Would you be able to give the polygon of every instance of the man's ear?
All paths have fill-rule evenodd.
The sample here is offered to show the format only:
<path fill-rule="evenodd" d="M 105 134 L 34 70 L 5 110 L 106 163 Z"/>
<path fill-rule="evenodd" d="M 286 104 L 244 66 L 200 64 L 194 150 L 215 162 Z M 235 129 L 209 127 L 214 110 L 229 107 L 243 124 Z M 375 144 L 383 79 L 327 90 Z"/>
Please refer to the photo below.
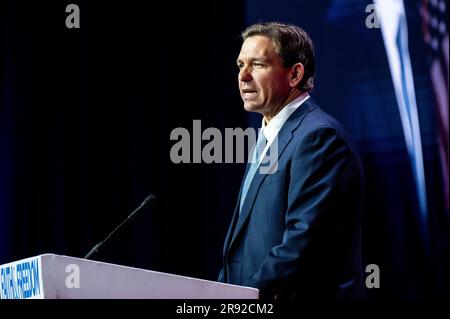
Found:
<path fill-rule="evenodd" d="M 304 67 L 302 63 L 296 63 L 291 67 L 290 74 L 289 85 L 292 87 L 296 87 L 300 82 L 304 76 Z"/>

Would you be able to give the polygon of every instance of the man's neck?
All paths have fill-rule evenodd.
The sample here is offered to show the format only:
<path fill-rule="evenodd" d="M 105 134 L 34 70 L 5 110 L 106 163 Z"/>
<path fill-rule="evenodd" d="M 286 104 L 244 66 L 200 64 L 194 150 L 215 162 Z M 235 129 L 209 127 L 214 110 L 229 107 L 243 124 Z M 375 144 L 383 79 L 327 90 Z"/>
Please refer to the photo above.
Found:
<path fill-rule="evenodd" d="M 287 98 L 285 102 L 280 105 L 283 105 L 279 108 L 270 113 L 264 114 L 263 114 L 265 125 L 267 125 L 284 107 L 304 93 L 304 92 L 297 89 L 295 89 L 291 91 Z"/>

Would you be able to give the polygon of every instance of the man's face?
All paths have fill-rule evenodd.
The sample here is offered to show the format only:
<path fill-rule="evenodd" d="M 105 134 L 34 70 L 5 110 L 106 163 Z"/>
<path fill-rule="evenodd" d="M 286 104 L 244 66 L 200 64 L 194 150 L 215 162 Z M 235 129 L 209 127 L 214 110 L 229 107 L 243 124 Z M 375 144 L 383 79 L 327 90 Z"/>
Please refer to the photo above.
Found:
<path fill-rule="evenodd" d="M 257 35 L 247 38 L 242 45 L 240 53 L 237 62 L 239 69 L 239 73 L 238 78 L 241 97 L 244 103 L 244 108 L 248 111 L 261 113 L 266 117 L 271 117 L 279 111 L 284 105 L 292 89 L 289 83 L 289 79 L 290 73 L 288 68 L 284 68 L 282 60 L 276 51 L 276 46 L 270 39 L 264 36 Z"/>

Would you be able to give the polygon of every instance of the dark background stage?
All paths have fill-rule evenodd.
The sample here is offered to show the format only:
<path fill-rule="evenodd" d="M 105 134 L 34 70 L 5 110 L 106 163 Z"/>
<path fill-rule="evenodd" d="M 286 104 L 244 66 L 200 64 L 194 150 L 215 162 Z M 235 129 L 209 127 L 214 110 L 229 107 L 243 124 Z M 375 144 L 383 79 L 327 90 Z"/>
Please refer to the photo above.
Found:
<path fill-rule="evenodd" d="M 244 168 L 244 164 L 173 164 L 169 152 L 175 141 L 170 141 L 170 131 L 181 126 L 192 132 L 193 120 L 201 120 L 202 127 L 233 128 L 259 125 L 260 117 L 244 112 L 238 92 L 236 58 L 240 48 L 240 31 L 253 22 L 277 20 L 297 24 L 309 32 L 316 46 L 316 89 L 311 93 L 323 108 L 343 123 L 355 141 L 363 158 L 366 177 L 366 206 L 363 229 L 363 264 L 378 264 L 381 275 L 381 288 L 368 291 L 371 299 L 415 299 L 448 296 L 448 181 L 443 176 L 438 141 L 439 125 L 430 73 L 430 57 L 422 33 L 421 1 L 405 1 L 409 35 L 409 47 L 413 71 L 422 142 L 427 204 L 426 215 L 421 212 L 410 158 L 407 149 L 381 31 L 377 28 L 370 29 L 365 26 L 367 1 L 259 1 L 163 1 L 157 4 L 151 1 L 78 1 L 82 22 L 79 29 L 67 29 L 65 23 L 67 1 L 2 0 L 0 4 L 0 264 L 48 252 L 78 257 L 84 256 L 96 242 L 102 239 L 152 192 L 158 197 L 158 204 L 140 214 L 109 242 L 97 260 L 212 280 L 216 280 L 221 264 L 222 246 L 235 204 Z M 448 67 L 447 63 L 447 102 L 448 98 Z"/>

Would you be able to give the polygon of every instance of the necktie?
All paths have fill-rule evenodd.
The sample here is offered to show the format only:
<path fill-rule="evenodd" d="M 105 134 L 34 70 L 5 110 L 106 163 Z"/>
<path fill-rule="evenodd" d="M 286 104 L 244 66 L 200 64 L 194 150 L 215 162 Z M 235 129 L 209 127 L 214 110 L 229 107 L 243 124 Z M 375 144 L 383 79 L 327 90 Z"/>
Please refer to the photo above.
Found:
<path fill-rule="evenodd" d="M 257 143 L 253 151 L 251 163 L 250 167 L 245 178 L 243 187 L 240 200 L 240 208 L 239 213 L 241 212 L 247 193 L 249 188 L 257 169 L 258 169 L 260 160 L 267 142 L 266 138 L 262 132 L 260 132 Z"/>

